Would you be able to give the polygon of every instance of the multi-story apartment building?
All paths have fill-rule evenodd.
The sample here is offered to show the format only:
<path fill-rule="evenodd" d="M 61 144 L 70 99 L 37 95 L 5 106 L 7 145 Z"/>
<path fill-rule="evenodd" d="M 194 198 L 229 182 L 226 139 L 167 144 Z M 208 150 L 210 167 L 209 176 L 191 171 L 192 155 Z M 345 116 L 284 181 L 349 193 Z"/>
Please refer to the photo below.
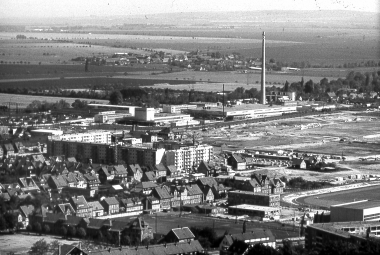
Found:
<path fill-rule="evenodd" d="M 170 150 L 166 151 L 165 160 L 166 165 L 174 165 L 179 170 L 187 171 L 191 169 L 198 166 L 203 161 L 207 162 L 212 159 L 213 155 L 213 147 L 208 145 L 200 145 L 196 146 L 183 147 L 176 150 Z"/>
<path fill-rule="evenodd" d="M 78 157 L 82 160 L 86 160 L 91 159 L 93 163 L 100 163 L 105 164 L 114 163 L 115 161 L 114 149 L 112 145 L 106 144 L 95 143 L 85 142 L 69 141 L 57 140 L 48 140 L 48 155 L 54 156 L 55 155 L 64 155 L 67 157 Z"/>
<path fill-rule="evenodd" d="M 236 191 L 232 191 L 228 192 L 228 201 L 229 205 L 237 205 L 242 204 L 257 205 L 271 207 L 279 207 L 280 205 L 280 194 L 279 194 L 257 193 L 248 191 L 234 190 Z"/>
<path fill-rule="evenodd" d="M 118 146 L 117 149 L 117 155 L 118 159 L 123 160 L 123 161 L 128 163 L 129 164 L 137 164 L 149 166 L 150 165 L 154 165 L 152 166 L 159 164 L 163 161 L 165 153 L 165 149 L 161 148 L 157 149 L 148 147 L 124 147 Z"/>
<path fill-rule="evenodd" d="M 94 143 L 111 144 L 111 132 L 102 130 L 100 131 L 91 131 L 83 133 L 73 133 L 69 134 L 55 135 L 50 138 L 53 140 L 70 141 L 85 142 Z"/>

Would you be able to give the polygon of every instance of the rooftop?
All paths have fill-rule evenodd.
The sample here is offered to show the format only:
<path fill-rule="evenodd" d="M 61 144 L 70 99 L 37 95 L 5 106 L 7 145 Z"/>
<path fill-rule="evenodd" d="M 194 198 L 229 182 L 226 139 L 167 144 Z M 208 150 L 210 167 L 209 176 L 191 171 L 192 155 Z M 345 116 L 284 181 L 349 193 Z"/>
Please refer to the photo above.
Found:
<path fill-rule="evenodd" d="M 232 107 L 226 107 L 225 105 L 224 110 L 226 112 L 240 111 L 257 110 L 263 110 L 265 109 L 270 110 L 274 110 L 279 109 L 292 107 L 292 108 L 296 109 L 296 106 L 287 106 L 277 105 L 269 106 L 271 105 L 253 104 L 243 104 L 241 105 L 235 105 Z M 223 111 L 223 107 L 221 106 L 219 107 L 211 107 L 208 109 L 199 108 L 195 109 L 190 109 L 188 110 L 195 111 L 220 111 L 222 112 Z"/>
<path fill-rule="evenodd" d="M 281 210 L 275 207 L 260 206 L 245 204 L 240 204 L 242 205 L 230 206 L 229 207 L 229 208 L 242 209 L 246 210 L 263 211 L 269 211 L 267 212 Z"/>
<path fill-rule="evenodd" d="M 348 209 L 369 209 L 375 207 L 380 207 L 380 201 L 378 200 L 363 200 L 361 201 L 357 201 L 348 203 L 333 205 L 330 206 L 333 207 L 340 207 Z"/>

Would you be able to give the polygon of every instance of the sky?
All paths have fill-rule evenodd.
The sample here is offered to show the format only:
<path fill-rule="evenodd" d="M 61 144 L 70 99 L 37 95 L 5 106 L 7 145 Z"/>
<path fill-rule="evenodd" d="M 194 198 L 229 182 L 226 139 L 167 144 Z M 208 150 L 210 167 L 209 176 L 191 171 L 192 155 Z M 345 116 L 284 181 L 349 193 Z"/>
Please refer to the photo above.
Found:
<path fill-rule="evenodd" d="M 347 10 L 373 12 L 380 13 L 380 7 L 379 0 L 0 0 L 0 17 L 5 18 L 32 18 L 36 17 L 40 18 L 49 17 L 84 17 L 92 15 L 101 16 L 126 15 L 163 13 L 184 12 L 226 11 L 244 11 L 267 10 Z"/>

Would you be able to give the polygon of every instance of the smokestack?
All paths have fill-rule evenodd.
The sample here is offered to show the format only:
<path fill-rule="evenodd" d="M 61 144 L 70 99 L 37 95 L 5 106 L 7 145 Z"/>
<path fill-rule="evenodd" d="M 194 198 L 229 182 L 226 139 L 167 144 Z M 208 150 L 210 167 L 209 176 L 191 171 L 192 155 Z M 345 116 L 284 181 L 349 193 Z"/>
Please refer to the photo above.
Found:
<path fill-rule="evenodd" d="M 262 44 L 262 62 L 261 79 L 261 104 L 265 104 L 266 100 L 265 85 L 265 32 L 263 32 L 262 37 L 263 35 Z"/>

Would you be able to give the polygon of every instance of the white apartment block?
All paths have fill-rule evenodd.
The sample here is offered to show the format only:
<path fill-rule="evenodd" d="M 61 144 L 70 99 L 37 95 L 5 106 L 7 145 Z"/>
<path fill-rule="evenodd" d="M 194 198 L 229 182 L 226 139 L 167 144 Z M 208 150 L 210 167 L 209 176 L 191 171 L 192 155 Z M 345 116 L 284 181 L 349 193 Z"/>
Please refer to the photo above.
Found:
<path fill-rule="evenodd" d="M 166 151 L 165 158 L 165 163 L 168 165 L 175 165 L 178 170 L 182 171 L 186 171 L 191 170 L 193 166 L 198 167 L 201 161 L 209 162 L 213 157 L 213 147 L 208 145 L 199 145 L 196 146 L 183 147 L 179 149 L 175 150 L 170 150 Z"/>
<path fill-rule="evenodd" d="M 90 131 L 92 132 L 81 133 L 65 134 L 52 136 L 52 140 L 71 141 L 81 142 L 88 143 L 94 143 L 111 144 L 111 132 L 107 131 Z"/>

